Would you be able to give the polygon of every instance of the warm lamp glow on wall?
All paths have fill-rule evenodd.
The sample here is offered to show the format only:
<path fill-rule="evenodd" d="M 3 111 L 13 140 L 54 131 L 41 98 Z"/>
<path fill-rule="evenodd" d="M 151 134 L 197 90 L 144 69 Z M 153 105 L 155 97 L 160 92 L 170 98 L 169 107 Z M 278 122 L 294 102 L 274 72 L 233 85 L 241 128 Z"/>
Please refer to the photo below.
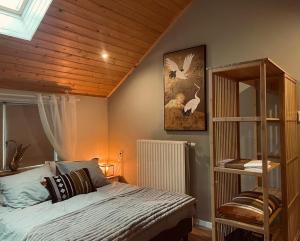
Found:
<path fill-rule="evenodd" d="M 109 163 L 102 163 L 99 165 L 101 169 L 106 177 L 114 176 L 114 165 Z"/>

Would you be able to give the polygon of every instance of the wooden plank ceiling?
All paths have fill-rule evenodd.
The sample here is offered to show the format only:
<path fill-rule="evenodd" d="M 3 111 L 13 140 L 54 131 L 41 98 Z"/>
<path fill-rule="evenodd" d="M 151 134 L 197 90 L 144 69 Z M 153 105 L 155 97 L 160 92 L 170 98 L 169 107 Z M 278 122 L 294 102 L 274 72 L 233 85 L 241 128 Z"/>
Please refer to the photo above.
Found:
<path fill-rule="evenodd" d="M 32 40 L 27 41 L 0 35 L 0 88 L 28 90 L 46 92 L 64 93 L 66 90 L 70 93 L 97 96 L 108 96 L 116 87 L 127 76 L 181 12 L 192 0 L 54 0 Z M 100 57 L 104 53 L 109 54 L 107 60 Z"/>

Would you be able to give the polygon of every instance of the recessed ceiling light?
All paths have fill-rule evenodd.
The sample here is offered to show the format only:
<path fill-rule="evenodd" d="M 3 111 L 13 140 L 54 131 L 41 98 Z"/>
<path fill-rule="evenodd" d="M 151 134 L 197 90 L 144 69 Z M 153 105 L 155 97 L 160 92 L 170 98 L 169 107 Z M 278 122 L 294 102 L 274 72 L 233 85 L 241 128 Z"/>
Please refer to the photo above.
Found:
<path fill-rule="evenodd" d="M 110 56 L 106 53 L 102 53 L 101 56 L 103 59 L 106 59 Z"/>

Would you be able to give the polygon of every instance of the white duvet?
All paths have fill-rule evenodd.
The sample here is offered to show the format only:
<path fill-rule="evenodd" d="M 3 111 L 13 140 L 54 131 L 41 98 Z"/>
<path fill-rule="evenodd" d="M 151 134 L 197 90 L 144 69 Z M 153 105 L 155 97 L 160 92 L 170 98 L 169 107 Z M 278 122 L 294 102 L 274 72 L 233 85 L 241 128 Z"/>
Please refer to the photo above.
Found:
<path fill-rule="evenodd" d="M 53 204 L 49 201 L 23 209 L 0 209 L 0 241 L 30 241 L 75 240 L 131 240 L 132 237 L 143 230 L 147 230 L 153 224 L 186 206 L 194 203 L 194 199 L 186 195 L 173 193 L 146 188 L 142 188 L 120 183 L 115 183 L 100 188 L 95 192 L 84 195 L 77 196 L 65 201 Z"/>
<path fill-rule="evenodd" d="M 96 202 L 111 196 L 127 193 L 135 189 L 135 187 L 128 185 L 119 183 L 115 183 L 103 187 L 98 189 L 98 191 L 84 195 L 79 195 L 65 201 L 53 204 L 49 201 L 33 206 L 23 209 L 14 209 L 2 207 L 0 209 L 0 241 L 21 241 L 25 239 L 27 235 L 33 228 L 48 222 L 54 219 L 65 215 L 75 211 L 86 207 Z"/>

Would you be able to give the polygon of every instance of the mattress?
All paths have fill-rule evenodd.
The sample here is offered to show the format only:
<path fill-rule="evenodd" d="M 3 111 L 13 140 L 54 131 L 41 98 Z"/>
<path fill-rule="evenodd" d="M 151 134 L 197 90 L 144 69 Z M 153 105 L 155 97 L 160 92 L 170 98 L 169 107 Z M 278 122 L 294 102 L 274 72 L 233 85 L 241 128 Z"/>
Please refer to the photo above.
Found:
<path fill-rule="evenodd" d="M 134 193 L 137 187 L 131 185 L 119 183 L 114 183 L 100 188 L 95 192 L 83 195 L 76 196 L 66 201 L 53 204 L 49 201 L 23 209 L 17 209 L 13 210 L 9 209 L 0 209 L 0 240 L 13 241 L 34 240 L 34 234 L 38 233 L 40 228 L 45 227 L 46 224 L 50 225 L 56 221 L 54 220 L 62 219 L 66 216 L 74 215 L 72 213 L 79 213 L 83 210 L 104 200 L 116 200 L 116 197 L 129 194 Z M 137 241 L 148 240 L 154 237 L 164 230 L 173 227 L 182 219 L 192 217 L 194 210 L 194 199 L 190 199 L 185 204 L 176 209 L 176 212 L 171 212 L 162 218 L 150 225 L 145 225 L 145 228 L 134 235 L 130 235 L 130 241 Z M 110 240 L 115 240 L 114 238 Z"/>

